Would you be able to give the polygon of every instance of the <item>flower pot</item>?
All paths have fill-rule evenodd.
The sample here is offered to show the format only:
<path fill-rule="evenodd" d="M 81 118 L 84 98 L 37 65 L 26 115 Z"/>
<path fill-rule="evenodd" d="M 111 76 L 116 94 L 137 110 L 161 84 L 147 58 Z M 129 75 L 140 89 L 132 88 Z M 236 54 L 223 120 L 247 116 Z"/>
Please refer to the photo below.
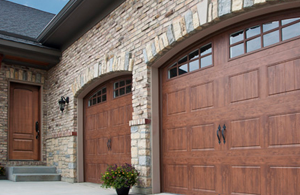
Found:
<path fill-rule="evenodd" d="M 0 180 L 7 180 L 7 179 L 6 175 L 0 175 Z"/>
<path fill-rule="evenodd" d="M 129 193 L 130 187 L 124 187 L 116 189 L 117 194 L 120 195 L 128 195 Z"/>

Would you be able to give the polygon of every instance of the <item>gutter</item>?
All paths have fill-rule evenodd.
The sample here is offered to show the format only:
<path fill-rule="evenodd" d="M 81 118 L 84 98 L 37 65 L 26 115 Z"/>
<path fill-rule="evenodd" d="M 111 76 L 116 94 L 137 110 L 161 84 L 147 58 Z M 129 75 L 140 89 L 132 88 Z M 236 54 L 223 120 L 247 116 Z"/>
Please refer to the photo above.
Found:
<path fill-rule="evenodd" d="M 37 42 L 44 44 L 48 39 L 56 30 L 64 21 L 65 19 L 69 17 L 69 15 L 84 1 L 82 0 L 70 0 L 58 14 L 51 20 L 38 36 L 37 38 Z"/>

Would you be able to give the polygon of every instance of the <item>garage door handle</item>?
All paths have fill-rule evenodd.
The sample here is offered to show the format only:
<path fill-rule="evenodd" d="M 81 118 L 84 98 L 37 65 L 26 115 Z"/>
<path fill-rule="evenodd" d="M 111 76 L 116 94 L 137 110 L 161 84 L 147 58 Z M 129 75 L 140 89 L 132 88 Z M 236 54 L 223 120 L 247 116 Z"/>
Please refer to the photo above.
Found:
<path fill-rule="evenodd" d="M 108 139 L 107 146 L 108 150 L 112 149 L 111 148 L 111 139 Z"/>
<path fill-rule="evenodd" d="M 222 134 L 224 145 L 226 141 L 225 142 L 225 137 L 224 132 L 226 129 L 225 123 L 222 129 Z"/>
<path fill-rule="evenodd" d="M 217 136 L 219 144 L 221 143 L 221 139 L 219 135 L 220 129 L 221 131 L 221 126 L 219 124 L 217 132 Z"/>

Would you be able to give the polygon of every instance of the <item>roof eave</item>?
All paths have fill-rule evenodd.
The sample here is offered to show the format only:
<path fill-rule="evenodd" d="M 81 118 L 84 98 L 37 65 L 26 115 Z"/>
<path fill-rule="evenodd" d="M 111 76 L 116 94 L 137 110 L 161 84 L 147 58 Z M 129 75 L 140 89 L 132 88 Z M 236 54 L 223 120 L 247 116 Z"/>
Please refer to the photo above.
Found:
<path fill-rule="evenodd" d="M 13 63 L 17 65 L 34 66 L 37 68 L 45 69 L 49 69 L 59 63 L 62 55 L 61 51 L 51 48 L 35 46 L 17 42 L 0 39 L 0 53 L 4 55 L 3 63 L 4 62 L 10 61 L 10 63 Z M 25 58 L 38 61 L 44 62 L 50 64 L 47 66 L 41 66 L 29 64 L 25 64 L 24 62 L 13 61 L 5 59 L 5 55 L 9 55 L 19 57 Z"/>

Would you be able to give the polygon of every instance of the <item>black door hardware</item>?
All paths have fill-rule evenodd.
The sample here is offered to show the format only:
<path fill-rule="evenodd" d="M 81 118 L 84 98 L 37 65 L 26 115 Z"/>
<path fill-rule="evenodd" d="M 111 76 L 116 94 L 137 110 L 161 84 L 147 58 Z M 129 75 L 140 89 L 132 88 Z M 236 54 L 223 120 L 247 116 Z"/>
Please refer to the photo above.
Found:
<path fill-rule="evenodd" d="M 220 129 L 221 131 L 221 126 L 219 124 L 217 132 L 217 136 L 219 144 L 221 143 L 221 139 L 219 135 Z"/>
<path fill-rule="evenodd" d="M 111 139 L 108 139 L 107 146 L 108 150 L 111 150 Z"/>
<path fill-rule="evenodd" d="M 39 125 L 38 120 L 35 125 L 36 133 L 37 131 L 36 139 L 40 138 L 39 137 L 39 131 L 40 133 L 39 129 Z"/>
<path fill-rule="evenodd" d="M 224 132 L 226 129 L 225 123 L 222 129 L 222 134 L 224 145 L 226 141 L 225 142 L 225 137 Z"/>

